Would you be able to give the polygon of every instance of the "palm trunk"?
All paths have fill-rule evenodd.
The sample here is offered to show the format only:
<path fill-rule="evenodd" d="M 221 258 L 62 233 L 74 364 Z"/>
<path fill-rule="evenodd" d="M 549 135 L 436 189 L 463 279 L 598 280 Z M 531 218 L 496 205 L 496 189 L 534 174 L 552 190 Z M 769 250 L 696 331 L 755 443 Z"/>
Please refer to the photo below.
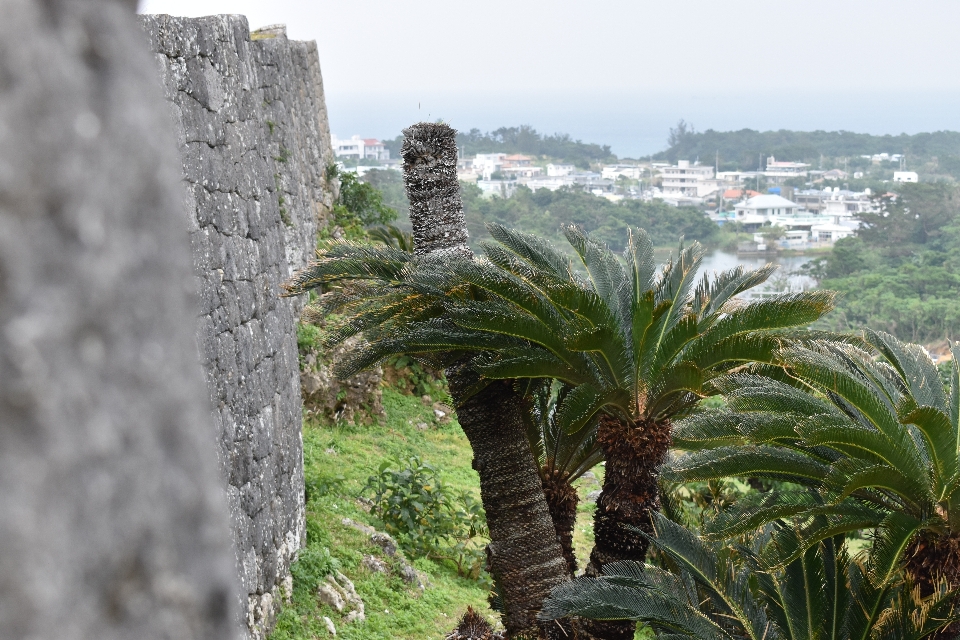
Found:
<path fill-rule="evenodd" d="M 522 404 L 509 383 L 498 380 L 457 407 L 457 416 L 474 452 L 473 466 L 480 478 L 481 496 L 492 541 L 488 548 L 490 568 L 502 590 L 504 606 L 504 625 L 509 635 L 538 632 L 537 614 L 551 589 L 569 578 L 567 568 L 544 495 L 535 460 L 527 442 L 522 421 Z M 456 401 L 475 380 L 470 372 L 452 369 L 447 373 L 451 395 Z M 544 632 L 556 626 L 552 622 Z"/>
<path fill-rule="evenodd" d="M 609 416 L 602 416 L 598 430 L 598 441 L 604 452 L 606 461 L 602 491 L 597 503 L 594 522 L 595 545 L 585 572 L 587 576 L 599 576 L 604 564 L 620 560 L 645 561 L 649 543 L 641 534 L 627 527 L 634 527 L 648 533 L 652 533 L 650 513 L 659 509 L 658 468 L 664 461 L 671 442 L 669 421 L 629 423 Z M 583 631 L 591 638 L 606 640 L 633 640 L 636 627 L 635 621 L 598 621 L 582 620 Z"/>
<path fill-rule="evenodd" d="M 568 480 L 557 473 L 547 472 L 546 476 L 542 477 L 543 489 L 552 521 L 554 525 L 556 536 L 561 546 L 564 558 L 567 563 L 568 572 L 572 578 L 577 569 L 577 562 L 573 546 L 573 536 L 579 499 L 576 490 Z"/>
<path fill-rule="evenodd" d="M 501 588 L 505 611 L 503 622 L 509 636 L 533 634 L 552 639 L 559 628 L 554 622 L 541 629 L 537 619 L 542 603 L 553 587 L 569 578 L 560 546 L 557 542 L 535 460 L 527 442 L 522 418 L 523 404 L 508 382 L 495 382 L 473 396 L 466 397 L 477 377 L 468 371 L 453 366 L 447 373 L 450 392 L 455 403 L 458 420 L 469 440 L 474 454 L 473 465 L 480 477 L 481 495 L 491 539 L 489 547 L 490 564 Z M 459 185 L 456 174 L 457 154 L 454 129 L 442 124 L 420 123 L 404 130 L 405 139 L 401 151 L 404 162 L 404 176 L 417 255 L 444 253 L 473 255 L 466 244 L 467 232 Z"/>
<path fill-rule="evenodd" d="M 473 254 L 466 245 L 468 236 L 457 172 L 456 131 L 447 125 L 428 123 L 419 123 L 402 130 L 405 138 L 401 148 L 405 188 L 408 197 L 410 217 L 413 229 L 415 254 L 420 255 L 439 252 L 461 252 L 467 255 Z"/>
<path fill-rule="evenodd" d="M 912 582 L 918 586 L 922 597 L 933 594 L 941 581 L 945 581 L 951 591 L 960 588 L 960 534 L 950 533 L 937 536 L 931 534 L 919 536 L 912 541 L 905 552 L 905 569 Z M 952 640 L 960 634 L 960 623 L 954 623 L 927 637 L 931 640 Z"/>

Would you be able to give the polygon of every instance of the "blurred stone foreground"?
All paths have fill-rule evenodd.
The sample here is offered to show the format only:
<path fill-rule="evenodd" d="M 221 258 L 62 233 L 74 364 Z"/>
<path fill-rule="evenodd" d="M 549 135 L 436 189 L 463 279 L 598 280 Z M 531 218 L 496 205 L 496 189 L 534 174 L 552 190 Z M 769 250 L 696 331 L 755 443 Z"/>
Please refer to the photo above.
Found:
<path fill-rule="evenodd" d="M 288 41 L 281 27 L 253 34 L 241 16 L 194 19 L 134 15 L 135 2 L 118 0 L 4 0 L 0 5 L 0 639 L 264 638 L 282 599 L 289 596 L 289 567 L 304 540 L 301 399 L 294 324 L 303 301 L 277 298 L 279 284 L 307 260 L 334 196 L 323 171 L 332 158 L 315 44 Z"/>

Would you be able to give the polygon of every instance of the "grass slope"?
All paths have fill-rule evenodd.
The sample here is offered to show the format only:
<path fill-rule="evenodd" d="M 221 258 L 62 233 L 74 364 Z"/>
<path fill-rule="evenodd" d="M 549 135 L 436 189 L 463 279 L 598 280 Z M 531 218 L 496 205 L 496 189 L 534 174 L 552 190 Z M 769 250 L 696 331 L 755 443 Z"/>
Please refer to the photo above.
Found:
<path fill-rule="evenodd" d="M 337 629 L 337 637 L 352 640 L 442 638 L 469 604 L 494 620 L 486 601 L 487 592 L 479 582 L 457 576 L 455 568 L 426 559 L 410 558 L 412 564 L 427 575 L 429 584 L 423 592 L 406 584 L 397 576 L 369 572 L 361 563 L 364 553 L 388 560 L 362 533 L 341 523 L 345 517 L 383 531 L 383 524 L 356 499 L 368 478 L 384 460 L 396 457 L 403 459 L 416 454 L 439 469 L 443 480 L 453 488 L 479 493 L 477 476 L 470 466 L 471 454 L 465 437 L 456 422 L 437 426 L 431 409 L 417 398 L 386 388 L 382 399 L 388 417 L 384 424 L 364 427 L 346 424 L 330 425 L 307 419 L 303 430 L 305 474 L 307 489 L 307 547 L 294 567 L 294 591 L 291 605 L 285 605 L 270 640 L 294 640 L 329 637 L 322 616 L 331 617 Z M 364 623 L 341 624 L 341 614 L 317 601 L 317 588 L 334 564 L 353 581 L 365 605 L 367 619 Z M 421 432 L 415 426 L 426 422 L 432 428 Z"/>
<path fill-rule="evenodd" d="M 362 565 L 363 554 L 370 554 L 396 567 L 365 535 L 341 522 L 345 517 L 383 531 L 383 523 L 357 499 L 371 474 L 375 473 L 382 460 L 418 456 L 438 469 L 444 482 L 452 489 L 469 491 L 479 498 L 479 479 L 471 466 L 472 452 L 458 423 L 437 424 L 431 408 L 417 397 L 405 395 L 390 387 L 383 389 L 383 404 L 388 418 L 380 425 L 327 424 L 308 416 L 303 427 L 304 468 L 307 491 L 307 545 L 292 568 L 294 587 L 291 602 L 284 606 L 269 640 L 308 640 L 331 637 L 322 618 L 327 615 L 334 622 L 338 638 L 349 640 L 410 640 L 443 639 L 469 604 L 494 623 L 499 619 L 487 604 L 488 591 L 481 582 L 457 576 L 454 565 L 423 558 L 408 557 L 415 568 L 427 575 L 428 584 L 424 592 L 401 581 L 398 570 L 388 574 L 373 573 Z M 317 601 L 317 590 L 327 574 L 337 568 L 352 581 L 365 604 L 366 622 L 343 624 L 343 615 Z M 575 541 L 580 568 L 586 565 L 593 542 L 592 522 L 594 503 L 585 501 L 588 494 L 602 486 L 603 466 L 595 467 L 596 478 L 584 478 L 577 482 L 580 499 Z M 419 422 L 429 424 L 428 430 L 416 429 Z M 641 631 L 637 638 L 653 637 Z"/>

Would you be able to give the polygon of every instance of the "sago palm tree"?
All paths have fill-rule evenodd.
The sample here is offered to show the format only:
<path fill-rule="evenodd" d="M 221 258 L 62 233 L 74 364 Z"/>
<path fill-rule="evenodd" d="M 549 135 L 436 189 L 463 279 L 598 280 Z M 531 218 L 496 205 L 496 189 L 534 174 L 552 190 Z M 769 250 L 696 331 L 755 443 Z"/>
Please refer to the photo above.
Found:
<path fill-rule="evenodd" d="M 706 541 L 657 513 L 651 542 L 666 558 L 671 570 L 625 561 L 605 565 L 602 577 L 578 579 L 555 588 L 541 615 L 546 618 L 571 616 L 611 620 L 626 618 L 648 623 L 660 638 L 702 640 L 919 640 L 934 634 L 959 618 L 951 593 L 942 582 L 930 596 L 923 596 L 903 581 L 876 586 L 866 577 L 863 565 L 848 556 L 842 535 L 823 539 L 782 568 L 765 565 L 759 550 L 772 543 L 768 532 L 754 538 L 750 549 Z M 785 535 L 796 535 L 795 531 L 784 529 Z"/>
<path fill-rule="evenodd" d="M 671 462 L 666 472 L 679 479 L 706 479 L 724 476 L 747 476 L 783 479 L 818 489 L 815 497 L 808 491 L 774 492 L 728 512 L 716 520 L 711 532 L 718 536 L 743 533 L 776 518 L 790 518 L 804 530 L 804 536 L 780 544 L 770 560 L 789 561 L 820 540 L 846 531 L 873 530 L 870 577 L 877 586 L 888 582 L 902 567 L 925 594 L 932 592 L 936 583 L 944 579 L 952 590 L 960 586 L 960 348 L 954 347 L 950 387 L 946 390 L 935 366 L 921 347 L 902 343 L 888 334 L 867 331 L 865 340 L 871 351 L 851 344 L 817 343 L 787 347 L 780 356 L 788 374 L 777 379 L 746 373 L 734 375 L 718 383 L 726 393 L 729 409 L 696 414 L 683 422 L 675 435 L 680 447 L 692 452 Z"/>
<path fill-rule="evenodd" d="M 581 277 L 571 260 L 539 238 L 491 224 L 490 232 L 498 244 L 484 244 L 485 259 L 447 261 L 441 268 L 405 272 L 409 285 L 443 291 L 444 314 L 392 329 L 353 358 L 347 370 L 364 368 L 395 352 L 426 353 L 459 348 L 478 353 L 469 366 L 486 380 L 556 379 L 572 387 L 557 407 L 558 428 L 573 434 L 595 418 L 599 423 L 597 437 L 607 463 L 594 521 L 595 544 L 586 572 L 598 576 L 603 565 L 620 559 L 643 560 L 648 544 L 637 529 L 649 529 L 649 514 L 658 507 L 657 470 L 669 449 L 671 422 L 713 391 L 711 379 L 747 362 L 770 362 L 787 330 L 812 323 L 832 307 L 832 292 L 785 294 L 747 304 L 736 297 L 770 277 L 773 266 L 747 272 L 739 268 L 708 278 L 696 278 L 703 251 L 697 243 L 681 251 L 676 259 L 657 269 L 649 237 L 641 229 L 630 237 L 624 263 L 608 249 L 573 226 L 564 230 L 585 274 Z M 633 624 L 588 625 L 587 633 L 604 638 L 632 637 Z"/>
<path fill-rule="evenodd" d="M 456 170 L 456 131 L 443 124 L 420 123 L 404 130 L 405 139 L 401 151 L 404 162 L 404 177 L 413 228 L 414 254 L 392 233 L 381 234 L 386 246 L 374 247 L 348 242 L 333 243 L 286 285 L 289 296 L 332 284 L 343 285 L 325 295 L 307 313 L 307 318 L 339 312 L 328 345 L 360 333 L 383 354 L 417 353 L 402 342 L 405 330 L 418 323 L 443 321 L 443 298 L 448 292 L 427 277 L 415 281 L 410 274 L 440 272 L 448 261 L 469 261 L 473 254 L 466 245 L 467 234 Z M 569 578 L 567 568 L 543 492 L 537 465 L 526 439 L 523 403 L 510 380 L 483 384 L 469 365 L 470 352 L 456 346 L 433 350 L 432 366 L 445 369 L 459 422 L 471 444 L 491 540 L 488 550 L 489 565 L 499 587 L 504 607 L 504 624 L 509 636 L 538 633 L 550 638 L 565 632 L 555 624 L 541 629 L 536 617 L 542 602 L 552 587 Z M 343 378 L 362 365 L 357 358 L 337 369 Z"/>

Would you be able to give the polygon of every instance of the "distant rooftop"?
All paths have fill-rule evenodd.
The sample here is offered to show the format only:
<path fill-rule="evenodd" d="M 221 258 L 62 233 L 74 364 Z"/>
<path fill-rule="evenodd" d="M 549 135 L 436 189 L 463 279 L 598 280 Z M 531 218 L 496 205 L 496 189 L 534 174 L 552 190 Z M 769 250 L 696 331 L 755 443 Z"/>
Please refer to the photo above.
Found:
<path fill-rule="evenodd" d="M 739 208 L 760 209 L 783 208 L 798 208 L 799 205 L 789 200 L 778 195 L 760 195 L 752 197 L 743 203 L 736 206 Z"/>

